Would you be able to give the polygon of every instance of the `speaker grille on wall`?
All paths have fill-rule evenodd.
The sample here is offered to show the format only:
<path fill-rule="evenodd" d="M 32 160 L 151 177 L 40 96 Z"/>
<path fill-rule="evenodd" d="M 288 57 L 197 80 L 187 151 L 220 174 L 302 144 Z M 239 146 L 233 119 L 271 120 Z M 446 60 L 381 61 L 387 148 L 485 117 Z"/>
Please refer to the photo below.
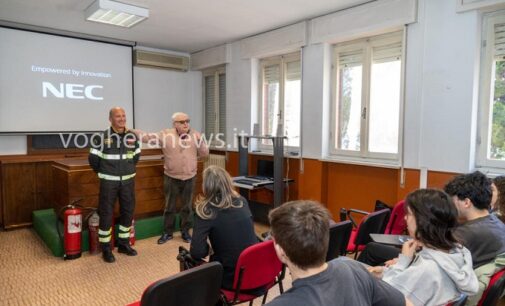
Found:
<path fill-rule="evenodd" d="M 141 50 L 134 50 L 133 57 L 134 65 L 139 66 L 152 67 L 156 68 L 169 69 L 181 71 L 188 71 L 189 67 L 189 57 L 167 54 Z"/>
<path fill-rule="evenodd" d="M 207 160 L 205 161 L 204 166 L 206 168 L 211 165 L 219 166 L 220 167 L 224 169 L 225 169 L 226 165 L 226 156 L 224 155 L 214 154 L 210 154 Z"/>

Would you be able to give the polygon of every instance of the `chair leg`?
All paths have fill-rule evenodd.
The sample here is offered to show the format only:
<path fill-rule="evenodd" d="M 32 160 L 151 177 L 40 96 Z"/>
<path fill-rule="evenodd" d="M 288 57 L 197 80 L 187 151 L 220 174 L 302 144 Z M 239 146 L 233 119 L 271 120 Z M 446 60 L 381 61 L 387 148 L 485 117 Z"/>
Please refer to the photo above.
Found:
<path fill-rule="evenodd" d="M 251 300 L 249 304 L 249 306 L 253 306 L 253 300 Z"/>
<path fill-rule="evenodd" d="M 284 290 L 283 289 L 283 285 L 282 280 L 279 280 L 279 290 L 280 294 L 283 294 Z"/>
<path fill-rule="evenodd" d="M 268 295 L 268 291 L 264 294 L 262 302 L 262 305 L 266 303 L 267 295 Z"/>

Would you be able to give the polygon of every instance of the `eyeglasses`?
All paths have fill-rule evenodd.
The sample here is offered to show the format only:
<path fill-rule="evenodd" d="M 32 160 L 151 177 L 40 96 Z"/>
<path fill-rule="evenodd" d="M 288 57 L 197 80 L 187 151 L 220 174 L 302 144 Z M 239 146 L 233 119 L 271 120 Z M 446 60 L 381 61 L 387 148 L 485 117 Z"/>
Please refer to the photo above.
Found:
<path fill-rule="evenodd" d="M 190 123 L 190 119 L 185 120 L 175 121 L 176 122 L 180 124 L 189 124 Z"/>

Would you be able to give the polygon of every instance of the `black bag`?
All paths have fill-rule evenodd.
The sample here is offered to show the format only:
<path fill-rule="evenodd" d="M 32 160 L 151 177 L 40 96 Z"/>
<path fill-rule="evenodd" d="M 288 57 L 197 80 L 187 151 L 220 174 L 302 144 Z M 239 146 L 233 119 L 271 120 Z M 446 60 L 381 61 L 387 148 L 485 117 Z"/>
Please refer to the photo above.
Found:
<path fill-rule="evenodd" d="M 185 247 L 181 246 L 179 246 L 179 252 L 177 256 L 177 259 L 180 263 L 180 270 L 181 272 L 189 269 L 199 265 L 202 263 L 197 261 L 192 258 L 189 252 Z"/>

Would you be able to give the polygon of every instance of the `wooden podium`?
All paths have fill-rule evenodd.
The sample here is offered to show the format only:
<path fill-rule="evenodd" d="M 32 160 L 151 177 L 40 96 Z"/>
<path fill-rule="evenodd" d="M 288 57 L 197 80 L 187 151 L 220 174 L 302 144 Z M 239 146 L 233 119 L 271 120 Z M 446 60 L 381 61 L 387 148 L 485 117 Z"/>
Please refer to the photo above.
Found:
<path fill-rule="evenodd" d="M 88 207 L 98 207 L 99 184 L 99 180 L 96 173 L 90 167 L 87 160 L 81 159 L 66 159 L 64 160 L 56 160 L 53 165 L 53 179 L 54 207 L 57 213 L 60 208 L 78 199 L 83 199 L 78 204 Z M 143 156 L 138 163 L 135 179 L 135 188 L 136 202 L 134 218 L 139 218 L 162 214 L 164 207 L 163 178 L 163 162 L 161 155 Z M 118 215 L 118 207 L 116 204 L 115 209 L 115 214 Z"/>

